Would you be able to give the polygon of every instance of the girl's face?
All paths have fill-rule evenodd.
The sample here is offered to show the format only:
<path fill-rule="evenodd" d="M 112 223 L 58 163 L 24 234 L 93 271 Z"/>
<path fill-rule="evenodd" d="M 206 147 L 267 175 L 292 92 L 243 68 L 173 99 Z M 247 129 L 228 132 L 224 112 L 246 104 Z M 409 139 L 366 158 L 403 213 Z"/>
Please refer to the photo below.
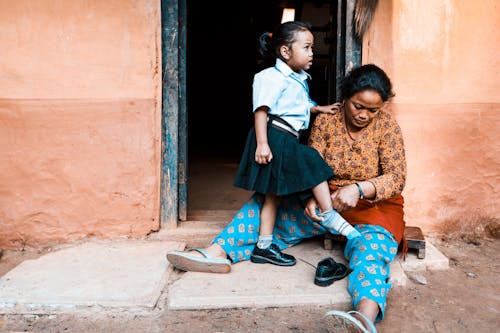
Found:
<path fill-rule="evenodd" d="M 283 57 L 288 66 L 295 72 L 299 73 L 303 70 L 307 70 L 311 67 L 313 58 L 313 49 L 314 37 L 310 31 L 301 31 L 296 33 L 294 41 L 290 48 L 286 46 L 282 46 L 280 50 Z"/>
<path fill-rule="evenodd" d="M 345 115 L 347 124 L 353 129 L 361 129 L 369 125 L 385 104 L 378 92 L 370 89 L 361 91 L 355 94 L 350 98 L 345 101 Z"/>

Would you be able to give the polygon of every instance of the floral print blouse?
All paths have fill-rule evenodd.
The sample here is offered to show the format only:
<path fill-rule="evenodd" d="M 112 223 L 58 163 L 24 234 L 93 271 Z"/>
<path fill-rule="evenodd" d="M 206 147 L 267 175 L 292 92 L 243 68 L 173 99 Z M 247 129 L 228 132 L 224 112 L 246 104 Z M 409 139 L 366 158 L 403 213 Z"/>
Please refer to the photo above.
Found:
<path fill-rule="evenodd" d="M 346 128 L 343 112 L 332 114 L 320 114 L 316 117 L 309 136 L 309 145 L 317 150 L 334 171 L 335 176 L 328 182 L 332 185 L 343 186 L 360 181 L 369 181 L 376 187 L 376 196 L 372 201 L 378 201 L 387 199 L 401 193 L 404 187 L 406 178 L 406 164 L 404 144 L 401 130 L 395 119 L 387 112 L 381 109 L 371 123 L 363 129 L 361 134 L 354 142 L 349 138 Z"/>

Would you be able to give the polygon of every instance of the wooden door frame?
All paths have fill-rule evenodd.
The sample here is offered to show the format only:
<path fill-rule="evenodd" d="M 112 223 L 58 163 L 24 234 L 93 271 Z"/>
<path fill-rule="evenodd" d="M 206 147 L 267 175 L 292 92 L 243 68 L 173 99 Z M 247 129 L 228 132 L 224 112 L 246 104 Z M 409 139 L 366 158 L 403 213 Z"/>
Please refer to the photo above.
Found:
<path fill-rule="evenodd" d="M 186 91 L 186 0 L 161 0 L 161 29 L 162 79 L 161 165 L 160 188 L 160 219 L 161 227 L 175 228 L 179 220 L 185 220 L 187 214 L 186 210 L 187 204 L 187 116 Z"/>
<path fill-rule="evenodd" d="M 162 85 L 162 104 L 161 147 L 160 222 L 162 228 L 176 228 L 179 221 L 185 221 L 187 217 L 187 122 L 186 73 L 187 16 L 186 0 L 161 0 L 161 31 Z M 350 69 L 361 64 L 361 42 L 354 32 L 354 20 L 355 0 L 331 0 L 332 6 L 337 6 L 337 31 L 341 31 L 337 36 L 337 43 L 335 73 L 336 83 L 335 97 L 338 99 L 340 95 L 339 89 L 341 80 Z"/>
<path fill-rule="evenodd" d="M 335 67 L 335 98 L 338 102 L 340 99 L 340 95 L 341 83 L 346 74 L 353 68 L 361 65 L 362 57 L 362 41 L 357 37 L 354 26 L 354 17 L 356 0 L 336 0 L 338 1 L 332 1 L 332 6 L 336 2 L 337 8 L 337 28 L 337 33 Z"/>

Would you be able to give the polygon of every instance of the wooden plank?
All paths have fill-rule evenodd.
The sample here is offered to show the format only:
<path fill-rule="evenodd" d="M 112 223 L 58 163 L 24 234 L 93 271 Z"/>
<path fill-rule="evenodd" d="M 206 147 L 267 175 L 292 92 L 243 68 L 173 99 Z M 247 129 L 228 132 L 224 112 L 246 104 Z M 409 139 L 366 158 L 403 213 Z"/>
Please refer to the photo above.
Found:
<path fill-rule="evenodd" d="M 178 0 L 161 0 L 162 50 L 162 151 L 161 174 L 160 203 L 160 222 L 168 228 L 173 228 L 177 226 L 178 216 L 178 122 L 179 96 L 179 75 L 178 71 L 179 65 L 178 42 Z"/>
<path fill-rule="evenodd" d="M 412 249 L 417 250 L 417 258 L 421 259 L 425 259 L 425 249 L 426 245 L 425 238 L 422 231 L 421 231 L 420 227 L 414 226 L 405 226 L 405 236 L 408 245 L 408 249 Z"/>
<path fill-rule="evenodd" d="M 335 101 L 341 101 L 341 84 L 344 77 L 345 71 L 345 0 L 337 0 L 336 3 L 336 38 L 335 69 Z"/>
<path fill-rule="evenodd" d="M 179 121 L 178 128 L 179 142 L 178 155 L 179 163 L 178 198 L 179 202 L 178 207 L 179 220 L 183 221 L 187 220 L 187 180 L 188 171 L 187 148 L 187 107 L 186 84 L 186 60 L 187 38 L 187 23 L 186 0 L 179 0 Z"/>
<path fill-rule="evenodd" d="M 345 28 L 345 73 L 348 73 L 352 68 L 361 66 L 361 42 L 357 36 L 355 32 L 354 16 L 355 12 L 355 8 L 356 0 L 347 0 L 345 13 L 346 17 Z"/>
<path fill-rule="evenodd" d="M 335 100 L 340 102 L 341 94 L 341 84 L 346 74 L 354 67 L 360 66 L 362 62 L 361 56 L 362 54 L 361 49 L 362 43 L 356 35 L 354 26 L 355 0 L 339 0 L 335 2 L 334 1 L 332 6 L 337 5 L 333 16 L 336 17 L 336 45 L 335 68 Z"/>

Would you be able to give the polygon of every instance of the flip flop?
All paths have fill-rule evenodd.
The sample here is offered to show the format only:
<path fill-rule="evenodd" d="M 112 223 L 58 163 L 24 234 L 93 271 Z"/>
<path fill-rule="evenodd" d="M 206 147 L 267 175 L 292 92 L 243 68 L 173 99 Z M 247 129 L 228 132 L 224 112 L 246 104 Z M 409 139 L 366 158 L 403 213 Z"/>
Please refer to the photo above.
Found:
<path fill-rule="evenodd" d="M 168 261 L 175 267 L 181 270 L 188 271 L 220 273 L 229 273 L 231 269 L 231 263 L 229 259 L 214 258 L 205 250 L 201 248 L 193 248 L 186 251 L 178 251 L 176 250 L 168 252 L 166 256 Z M 188 254 L 190 251 L 195 251 L 200 253 L 205 257 L 199 257 Z"/>
<path fill-rule="evenodd" d="M 378 333 L 372 321 L 367 318 L 361 313 L 357 311 L 350 311 L 346 312 L 342 311 L 332 310 L 327 312 L 324 317 L 326 322 L 327 328 L 329 332 L 336 332 L 365 333 Z M 363 320 L 366 325 L 366 327 L 357 319 L 351 315 L 355 314 L 363 319 Z M 366 328 L 368 326 L 369 330 Z"/>

